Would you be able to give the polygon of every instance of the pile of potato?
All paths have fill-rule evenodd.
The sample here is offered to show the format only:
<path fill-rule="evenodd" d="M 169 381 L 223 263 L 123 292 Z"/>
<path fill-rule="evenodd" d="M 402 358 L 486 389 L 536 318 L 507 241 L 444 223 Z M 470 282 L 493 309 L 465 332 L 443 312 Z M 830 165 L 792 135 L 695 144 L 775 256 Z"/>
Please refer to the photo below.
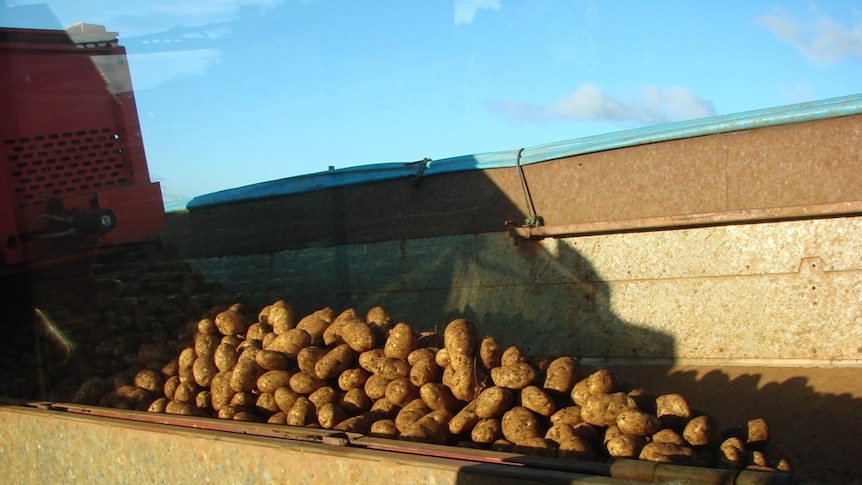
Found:
<path fill-rule="evenodd" d="M 693 413 L 684 397 L 676 393 L 654 397 L 639 389 L 622 389 L 611 372 L 603 369 L 585 375 L 576 358 L 562 357 L 552 360 L 533 360 L 516 347 L 502 348 L 492 336 L 480 337 L 474 323 L 458 318 L 447 325 L 441 336 L 433 332 L 419 333 L 406 323 L 395 323 L 383 307 L 374 307 L 364 317 L 351 308 L 338 314 L 328 307 L 299 319 L 289 304 L 279 300 L 252 317 L 240 303 L 200 319 L 192 343 L 160 370 L 146 369 L 135 374 L 134 383 L 110 391 L 101 398 L 99 405 L 159 412 L 332 429 L 400 439 L 587 460 L 604 460 L 621 457 L 706 467 L 790 471 L 786 460 L 767 462 L 764 452 L 769 439 L 768 425 L 760 418 L 722 433 L 712 416 Z"/>

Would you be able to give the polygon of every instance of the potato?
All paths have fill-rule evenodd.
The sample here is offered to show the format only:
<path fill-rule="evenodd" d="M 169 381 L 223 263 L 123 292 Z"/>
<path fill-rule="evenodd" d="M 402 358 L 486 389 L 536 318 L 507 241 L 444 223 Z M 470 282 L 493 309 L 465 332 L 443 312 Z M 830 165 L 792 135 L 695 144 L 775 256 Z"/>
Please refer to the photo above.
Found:
<path fill-rule="evenodd" d="M 217 417 L 220 419 L 227 419 L 232 420 L 237 413 L 245 410 L 240 407 L 231 405 L 229 405 L 219 410 L 218 409 Z"/>
<path fill-rule="evenodd" d="M 294 373 L 286 370 L 273 370 L 263 373 L 258 379 L 256 385 L 258 390 L 265 393 L 274 393 L 278 388 L 282 387 L 289 386 L 289 381 Z"/>
<path fill-rule="evenodd" d="M 296 358 L 299 369 L 304 372 L 315 373 L 315 367 L 318 361 L 326 355 L 330 350 L 323 347 L 313 346 L 308 346 L 299 351 Z"/>
<path fill-rule="evenodd" d="M 407 360 L 409 355 L 417 348 L 417 337 L 413 329 L 405 323 L 399 323 L 392 327 L 384 344 L 384 356 L 398 359 Z"/>
<path fill-rule="evenodd" d="M 232 371 L 227 371 L 225 372 L 220 372 L 212 378 L 210 387 L 211 391 L 211 400 L 213 409 L 219 411 L 224 407 L 228 406 L 235 392 L 232 388 L 230 384 L 232 377 Z"/>
<path fill-rule="evenodd" d="M 341 397 L 341 392 L 332 387 L 328 386 L 323 386 L 308 395 L 308 399 L 319 409 L 323 405 L 329 403 L 337 403 Z"/>
<path fill-rule="evenodd" d="M 194 405 L 188 402 L 170 401 L 165 405 L 165 412 L 168 414 L 183 415 L 187 415 L 191 416 L 196 414 L 196 410 L 194 407 Z"/>
<path fill-rule="evenodd" d="M 194 402 L 195 395 L 201 390 L 194 382 L 184 382 L 179 384 L 174 393 L 173 401 L 186 402 Z M 123 388 L 121 387 L 118 392 Z"/>
<path fill-rule="evenodd" d="M 684 397 L 678 394 L 667 394 L 656 397 L 656 414 L 662 423 L 662 426 L 678 430 L 682 430 L 685 424 L 691 416 L 691 409 Z"/>
<path fill-rule="evenodd" d="M 156 393 L 162 393 L 164 390 L 164 379 L 160 373 L 154 370 L 146 369 L 138 372 L 134 378 L 134 383 L 137 387 Z"/>
<path fill-rule="evenodd" d="M 612 394 L 596 394 L 589 397 L 581 410 L 581 414 L 584 421 L 591 424 L 599 426 L 615 426 L 617 417 L 622 412 L 631 409 L 627 396 L 623 393 L 616 393 Z"/>
<path fill-rule="evenodd" d="M 655 396 L 649 393 L 645 390 L 641 388 L 636 388 L 627 392 L 627 396 L 635 403 L 636 407 L 640 410 L 654 415 L 656 414 L 655 403 Z"/>
<path fill-rule="evenodd" d="M 199 357 L 194 361 L 192 369 L 195 383 L 202 387 L 210 387 L 212 378 L 220 371 L 213 360 L 212 356 L 205 356 L 203 357 Z"/>
<path fill-rule="evenodd" d="M 637 410 L 626 410 L 617 415 L 616 424 L 623 433 L 628 434 L 642 436 L 651 436 L 658 432 L 661 428 L 661 424 L 659 420 L 656 416 Z"/>
<path fill-rule="evenodd" d="M 423 416 L 431 411 L 423 401 L 417 398 L 403 406 L 396 416 L 395 421 L 396 427 L 401 434 L 406 430 L 408 426 L 422 418 Z"/>
<path fill-rule="evenodd" d="M 301 350 L 311 345 L 311 336 L 304 330 L 297 328 L 292 328 L 279 335 L 274 339 L 270 343 L 266 350 L 277 351 L 285 354 L 290 357 L 295 359 Z"/>
<path fill-rule="evenodd" d="M 550 418 L 551 423 L 552 425 L 561 424 L 568 424 L 573 426 L 583 422 L 583 419 L 581 415 L 581 407 L 576 405 L 562 408 L 555 412 Z"/>
<path fill-rule="evenodd" d="M 448 423 L 453 415 L 447 409 L 441 409 L 427 413 L 415 422 L 409 425 L 401 434 L 401 439 L 412 439 L 434 443 L 445 443 L 449 437 Z"/>
<path fill-rule="evenodd" d="M 286 423 L 291 426 L 305 426 L 314 422 L 317 422 L 316 417 L 316 410 L 313 403 L 306 396 L 299 396 L 296 400 L 294 404 L 287 413 Z"/>
<path fill-rule="evenodd" d="M 272 327 L 267 324 L 257 322 L 250 325 L 246 331 L 245 336 L 247 340 L 254 340 L 263 341 L 266 334 L 272 333 Z"/>
<path fill-rule="evenodd" d="M 254 389 L 258 378 L 265 372 L 256 362 L 252 357 L 245 358 L 241 355 L 236 366 L 232 371 L 230 384 L 232 389 L 237 392 L 250 391 Z M 249 355 L 244 353 L 243 355 Z"/>
<path fill-rule="evenodd" d="M 449 323 L 444 330 L 444 346 L 451 355 L 453 353 L 473 356 L 479 341 L 477 328 L 473 323 L 463 318 L 459 318 Z"/>
<path fill-rule="evenodd" d="M 171 400 L 166 397 L 162 397 L 157 399 L 151 403 L 147 410 L 148 412 L 159 413 L 166 413 L 166 409 L 167 405 Z"/>
<path fill-rule="evenodd" d="M 179 373 L 182 378 L 183 371 L 188 371 L 190 374 L 195 358 L 196 360 L 197 356 L 193 347 L 185 347 L 180 353 L 178 357 Z"/>
<path fill-rule="evenodd" d="M 518 390 L 522 389 L 532 384 L 537 379 L 538 375 L 535 369 L 528 363 L 521 362 L 502 366 L 491 369 L 490 374 L 494 385 L 511 389 Z"/>
<path fill-rule="evenodd" d="M 367 380 L 363 388 L 366 394 L 372 399 L 379 399 L 385 396 L 386 389 L 391 380 L 376 374 L 372 374 Z"/>
<path fill-rule="evenodd" d="M 751 420 L 746 423 L 746 446 L 751 449 L 760 450 L 768 445 L 770 438 L 770 433 L 768 424 L 762 417 L 757 419 Z"/>
<path fill-rule="evenodd" d="M 537 386 L 527 386 L 521 390 L 521 405 L 542 416 L 549 417 L 556 412 L 556 404 L 549 394 L 541 388 Z"/>
<path fill-rule="evenodd" d="M 470 435 L 473 442 L 484 444 L 489 444 L 503 438 L 501 421 L 497 418 L 485 418 L 478 421 L 473 428 Z"/>
<path fill-rule="evenodd" d="M 475 357 L 464 354 L 460 354 L 449 352 L 449 366 L 455 370 L 459 370 L 467 368 L 471 368 L 475 369 L 478 365 Z"/>
<path fill-rule="evenodd" d="M 398 436 L 399 432 L 393 419 L 382 419 L 372 423 L 370 430 L 370 435 L 382 437 L 394 437 Z"/>
<path fill-rule="evenodd" d="M 689 445 L 695 448 L 700 447 L 711 447 L 717 443 L 719 431 L 716 420 L 711 415 L 700 415 L 690 420 L 685 426 L 683 432 L 683 437 Z"/>
<path fill-rule="evenodd" d="M 746 466 L 747 455 L 744 443 L 737 437 L 731 437 L 720 443 L 716 466 L 723 469 L 740 470 Z"/>
<path fill-rule="evenodd" d="M 257 396 L 255 404 L 256 409 L 261 413 L 272 414 L 280 411 L 280 409 L 275 401 L 274 394 L 270 393 L 262 393 Z M 198 407 L 204 407 L 199 405 L 198 405 Z"/>
<path fill-rule="evenodd" d="M 695 452 L 690 448 L 667 442 L 651 442 L 642 447 L 636 458 L 647 461 L 667 463 L 671 463 L 681 465 L 691 465 L 695 460 Z"/>
<path fill-rule="evenodd" d="M 197 332 L 205 334 L 218 334 L 219 330 L 215 323 L 213 319 L 209 317 L 205 317 L 198 321 L 197 328 Z"/>
<path fill-rule="evenodd" d="M 243 334 L 247 329 L 250 323 L 244 314 L 236 308 L 232 307 L 229 309 L 217 314 L 214 320 L 216 326 L 222 335 L 236 335 Z"/>
<path fill-rule="evenodd" d="M 418 387 L 420 387 L 426 384 L 439 382 L 442 376 L 442 372 L 440 368 L 433 359 L 421 359 L 412 364 L 409 377 L 412 383 Z"/>
<path fill-rule="evenodd" d="M 511 346 L 504 350 L 501 356 L 501 366 L 511 365 L 528 362 L 528 357 L 522 350 L 515 346 Z"/>
<path fill-rule="evenodd" d="M 374 330 L 366 323 L 360 319 L 353 319 L 345 322 L 341 327 L 339 335 L 347 345 L 357 353 L 365 352 L 374 348 L 377 340 Z"/>
<path fill-rule="evenodd" d="M 575 383 L 571 391 L 570 396 L 573 402 L 577 405 L 583 407 L 590 396 L 591 395 L 590 391 L 589 378 L 585 378 Z"/>
<path fill-rule="evenodd" d="M 513 452 L 517 453 L 542 456 L 552 456 L 556 455 L 555 443 L 552 442 L 541 437 L 532 437 L 526 439 L 523 443 L 515 445 Z"/>
<path fill-rule="evenodd" d="M 323 338 L 323 334 L 334 318 L 334 312 L 328 307 L 317 311 L 301 319 L 296 325 L 296 327 L 305 331 L 311 336 L 312 345 L 324 347 L 325 343 Z"/>
<path fill-rule="evenodd" d="M 327 429 L 332 429 L 339 423 L 348 418 L 348 413 L 337 404 L 335 403 L 327 403 L 318 408 L 317 416 L 318 421 L 322 428 Z"/>
<path fill-rule="evenodd" d="M 501 360 L 503 351 L 499 344 L 494 337 L 486 336 L 480 341 L 479 348 L 479 355 L 481 363 L 486 370 L 501 366 Z"/>
<path fill-rule="evenodd" d="M 233 369 L 237 363 L 239 354 L 234 346 L 226 343 L 220 343 L 214 351 L 214 363 L 220 372 L 228 371 Z"/>
<path fill-rule="evenodd" d="M 539 420 L 537 415 L 528 409 L 522 406 L 515 406 L 504 414 L 501 422 L 502 426 L 503 434 L 506 440 L 517 445 L 525 445 L 530 442 L 532 438 L 542 437 L 544 434 Z"/>
<path fill-rule="evenodd" d="M 437 349 L 424 347 L 425 348 L 419 348 L 411 352 L 408 355 L 406 360 L 411 366 L 415 366 L 419 362 L 429 360 L 436 365 L 436 357 Z"/>
<path fill-rule="evenodd" d="M 309 372 L 301 371 L 291 376 L 289 383 L 290 390 L 291 389 L 299 394 L 308 395 L 318 389 L 327 385 L 326 381 L 319 378 L 314 374 Z"/>
<path fill-rule="evenodd" d="M 297 393 L 288 387 L 279 387 L 273 394 L 274 400 L 278 408 L 284 413 L 288 413 L 301 395 Z"/>
<path fill-rule="evenodd" d="M 438 350 L 438 351 L 435 355 L 435 363 L 441 368 L 448 368 L 451 363 L 449 352 L 446 348 L 443 348 Z"/>
<path fill-rule="evenodd" d="M 162 374 L 166 377 L 178 376 L 179 368 L 178 359 L 172 359 L 163 366 L 161 370 Z"/>
<path fill-rule="evenodd" d="M 238 335 L 227 335 L 222 337 L 221 342 L 222 343 L 230 345 L 236 348 L 242 343 L 244 339 Z"/>
<path fill-rule="evenodd" d="M 411 368 L 409 364 L 404 360 L 396 358 L 382 357 L 376 360 L 376 367 L 373 372 L 386 378 L 392 380 L 402 378 L 409 378 Z"/>
<path fill-rule="evenodd" d="M 510 389 L 497 386 L 493 386 L 483 390 L 475 399 L 476 407 L 475 412 L 478 417 L 483 419 L 499 417 L 501 416 L 512 407 L 514 400 L 514 395 Z"/>
<path fill-rule="evenodd" d="M 370 410 L 373 404 L 373 400 L 369 398 L 362 388 L 354 388 L 344 393 L 339 399 L 338 404 L 351 416 L 355 416 Z"/>
<path fill-rule="evenodd" d="M 336 378 L 353 364 L 356 357 L 356 353 L 349 345 L 345 343 L 332 348 L 329 352 L 317 361 L 314 368 L 315 374 L 321 379 L 331 379 Z"/>
<path fill-rule="evenodd" d="M 230 404 L 236 406 L 240 406 L 245 409 L 248 409 L 255 406 L 257 397 L 254 393 L 248 392 L 242 391 L 244 392 L 238 392 L 233 395 L 231 399 Z"/>
<path fill-rule="evenodd" d="M 593 461 L 596 457 L 594 449 L 588 440 L 579 436 L 575 436 L 570 438 L 565 438 L 557 443 L 557 457 L 578 460 Z"/>
<path fill-rule="evenodd" d="M 371 374 L 368 372 L 361 368 L 349 368 L 342 372 L 338 377 L 338 387 L 345 392 L 355 388 L 362 388 L 365 384 Z"/>
<path fill-rule="evenodd" d="M 419 395 L 429 408 L 436 411 L 443 409 L 454 411 L 459 407 L 459 402 L 454 396 L 448 388 L 439 383 L 430 382 L 419 387 Z"/>
<path fill-rule="evenodd" d="M 264 335 L 263 336 L 261 340 L 262 346 L 262 348 L 267 349 L 271 346 L 272 342 L 279 336 L 273 332 L 269 332 Z"/>
<path fill-rule="evenodd" d="M 455 370 L 452 374 L 448 386 L 451 390 L 453 395 L 458 399 L 464 401 L 471 401 L 476 397 L 482 385 L 482 381 L 477 374 L 476 368 L 471 366 Z"/>
<path fill-rule="evenodd" d="M 368 324 L 376 326 L 388 331 L 389 327 L 391 326 L 392 320 L 390 313 L 384 307 L 376 306 L 368 310 L 365 320 Z"/>
<path fill-rule="evenodd" d="M 399 406 L 403 406 L 416 399 L 420 398 L 419 388 L 412 384 L 408 378 L 398 378 L 390 381 L 386 386 L 385 395 L 386 399 Z"/>
<path fill-rule="evenodd" d="M 216 348 L 220 343 L 221 335 L 217 334 L 196 332 L 193 338 L 196 357 L 213 357 Z"/>
<path fill-rule="evenodd" d="M 373 349 L 359 354 L 358 362 L 360 367 L 369 372 L 373 373 L 377 373 L 378 363 L 379 360 L 384 357 L 383 353 L 383 349 Z"/>
<path fill-rule="evenodd" d="M 373 421 L 385 419 L 393 419 L 401 409 L 400 407 L 390 402 L 385 398 L 380 398 L 374 401 L 369 412 L 369 418 Z"/>
<path fill-rule="evenodd" d="M 458 435 L 469 431 L 477 424 L 480 419 L 476 413 L 476 402 L 472 401 L 465 406 L 450 419 L 449 428 L 450 432 L 454 435 Z"/>
<path fill-rule="evenodd" d="M 544 383 L 543 388 L 558 395 L 566 395 L 570 394 L 576 382 L 580 381 L 580 368 L 577 360 L 571 357 L 561 357 L 552 361 L 548 366 Z"/>
<path fill-rule="evenodd" d="M 624 434 L 620 434 L 607 441 L 605 445 L 607 451 L 610 456 L 617 458 L 637 458 L 647 443 L 646 437 Z"/>
<path fill-rule="evenodd" d="M 685 446 L 688 444 L 686 442 L 680 434 L 673 430 L 668 428 L 669 429 L 663 429 L 653 434 L 651 440 L 655 442 L 659 442 L 672 443 L 681 446 Z"/>
<path fill-rule="evenodd" d="M 333 429 L 340 431 L 358 433 L 363 434 L 367 434 L 370 428 L 371 423 L 367 416 L 363 415 L 356 416 L 346 419 L 337 424 Z"/>
<path fill-rule="evenodd" d="M 283 425 L 287 425 L 287 416 L 285 412 L 281 411 L 275 413 L 267 419 L 267 423 L 272 424 Z"/>
<path fill-rule="evenodd" d="M 345 343 L 341 335 L 341 331 L 344 324 L 350 320 L 362 320 L 354 308 L 349 308 L 338 315 L 326 329 L 323 334 L 324 342 L 326 346 L 333 346 Z"/>
<path fill-rule="evenodd" d="M 296 326 L 296 314 L 293 308 L 282 300 L 279 300 L 272 304 L 266 319 L 266 323 L 271 327 L 273 332 L 277 335 L 281 335 L 285 333 Z"/>

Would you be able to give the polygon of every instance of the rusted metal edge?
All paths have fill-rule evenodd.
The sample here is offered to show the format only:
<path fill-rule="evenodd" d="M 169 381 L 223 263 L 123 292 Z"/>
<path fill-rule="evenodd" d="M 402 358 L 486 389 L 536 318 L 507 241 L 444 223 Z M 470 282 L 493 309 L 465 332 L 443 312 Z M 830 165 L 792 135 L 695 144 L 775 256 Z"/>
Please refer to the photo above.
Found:
<path fill-rule="evenodd" d="M 855 216 L 862 215 L 862 200 L 836 203 L 740 210 L 694 214 L 677 215 L 609 221 L 601 221 L 537 227 L 517 225 L 510 221 L 506 222 L 509 236 L 518 239 L 532 239 L 557 238 L 590 235 L 694 228 L 738 224 L 747 224 L 786 221 L 806 219 Z"/>

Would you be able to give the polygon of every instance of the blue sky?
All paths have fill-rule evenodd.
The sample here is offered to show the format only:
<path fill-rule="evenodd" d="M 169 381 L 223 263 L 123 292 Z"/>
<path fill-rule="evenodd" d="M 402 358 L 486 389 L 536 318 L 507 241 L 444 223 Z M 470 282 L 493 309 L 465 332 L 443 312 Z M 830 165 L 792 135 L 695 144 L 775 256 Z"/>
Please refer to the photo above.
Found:
<path fill-rule="evenodd" d="M 661 123 L 862 93 L 862 1 L 721 1 L 457 0 L 451 1 L 253 0 L 6 0 L 7 8 L 36 4 L 46 4 L 63 28 L 78 22 L 100 24 L 117 33 L 127 50 L 152 179 L 160 181 L 166 203 L 214 191 L 338 167 L 432 159 L 519 148 Z"/>

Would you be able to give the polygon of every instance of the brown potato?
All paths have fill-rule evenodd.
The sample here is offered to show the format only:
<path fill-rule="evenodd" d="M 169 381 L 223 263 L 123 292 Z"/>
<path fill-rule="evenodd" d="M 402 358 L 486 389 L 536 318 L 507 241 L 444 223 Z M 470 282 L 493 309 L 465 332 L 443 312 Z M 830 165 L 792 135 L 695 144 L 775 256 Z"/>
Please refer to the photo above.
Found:
<path fill-rule="evenodd" d="M 289 386 L 289 381 L 294 373 L 286 370 L 272 370 L 264 373 L 257 379 L 257 387 L 261 392 L 268 393 L 274 393 L 278 388 L 282 387 Z"/>
<path fill-rule="evenodd" d="M 296 314 L 293 308 L 284 301 L 280 300 L 272 304 L 266 319 L 266 323 L 271 327 L 273 332 L 277 335 L 281 335 L 285 333 L 296 326 Z"/>
<path fill-rule="evenodd" d="M 212 378 L 210 387 L 211 391 L 211 403 L 214 410 L 219 411 L 224 407 L 228 406 L 235 392 L 232 388 L 230 384 L 232 377 L 232 371 L 227 371 L 225 372 L 220 372 Z"/>
<path fill-rule="evenodd" d="M 370 410 L 373 404 L 373 400 L 369 398 L 362 388 L 354 388 L 344 393 L 338 401 L 339 405 L 351 416 L 355 416 Z"/>
<path fill-rule="evenodd" d="M 448 423 L 452 415 L 447 409 L 441 409 L 427 413 L 415 422 L 409 425 L 401 434 L 401 439 L 410 439 L 434 443 L 445 443 L 449 437 Z"/>
<path fill-rule="evenodd" d="M 360 367 L 358 368 L 351 368 L 347 369 L 339 375 L 337 383 L 340 389 L 346 391 L 356 388 L 361 388 L 364 386 L 371 374 Z"/>
<path fill-rule="evenodd" d="M 156 393 L 162 393 L 164 390 L 164 379 L 160 373 L 154 370 L 147 369 L 139 371 L 135 376 L 134 381 L 135 386 Z"/>
<path fill-rule="evenodd" d="M 691 409 L 685 398 L 679 394 L 667 394 L 656 397 L 656 415 L 661 420 L 663 427 L 682 430 L 685 424 L 691 416 Z"/>
<path fill-rule="evenodd" d="M 623 433 L 628 434 L 642 436 L 651 436 L 658 432 L 661 428 L 661 424 L 659 420 L 656 416 L 637 410 L 626 410 L 617 414 L 616 425 Z"/>
<path fill-rule="evenodd" d="M 311 336 L 304 330 L 297 328 L 292 328 L 279 335 L 274 339 L 270 343 L 266 350 L 277 351 L 282 353 L 294 359 L 297 358 L 297 355 L 302 349 L 311 346 Z"/>
<path fill-rule="evenodd" d="M 692 419 L 685 425 L 682 436 L 688 444 L 695 448 L 702 447 L 711 447 L 717 444 L 719 431 L 717 422 L 711 415 L 701 415 Z"/>
<path fill-rule="evenodd" d="M 214 362 L 221 373 L 222 372 L 232 370 L 236 365 L 238 360 L 239 354 L 234 346 L 227 343 L 220 343 L 214 351 Z"/>
<path fill-rule="evenodd" d="M 321 379 L 332 379 L 336 378 L 353 364 L 356 358 L 356 354 L 349 344 L 344 343 L 333 348 L 317 362 L 314 368 L 315 374 Z"/>
<path fill-rule="evenodd" d="M 315 367 L 318 361 L 326 355 L 330 351 L 324 347 L 312 346 L 308 346 L 299 351 L 297 355 L 297 364 L 300 370 L 304 372 L 315 373 Z"/>
<path fill-rule="evenodd" d="M 450 420 L 449 427 L 450 432 L 454 435 L 458 435 L 469 431 L 477 424 L 480 419 L 476 413 L 476 402 L 472 401 L 465 406 Z"/>
<path fill-rule="evenodd" d="M 201 389 L 193 382 L 184 382 L 179 384 L 174 394 L 174 401 L 185 402 L 194 402 L 195 396 Z M 118 389 L 118 394 L 125 387 L 125 386 Z"/>
<path fill-rule="evenodd" d="M 247 329 L 250 323 L 244 314 L 236 308 L 232 307 L 229 309 L 217 314 L 214 320 L 216 326 L 222 335 L 236 335 L 243 334 Z"/>
<path fill-rule="evenodd" d="M 624 393 L 615 393 L 613 394 L 596 394 L 589 397 L 581 410 L 581 414 L 584 421 L 591 424 L 599 426 L 616 426 L 617 416 L 622 412 L 630 409 L 630 403 L 627 397 Z"/>
<path fill-rule="evenodd" d="M 638 458 L 647 441 L 645 437 L 621 433 L 607 441 L 605 445 L 607 452 L 611 457 L 620 458 Z"/>
<path fill-rule="evenodd" d="M 652 442 L 643 446 L 636 458 L 647 461 L 678 464 L 681 465 L 693 465 L 695 458 L 694 450 L 690 448 L 672 443 L 664 442 Z"/>
<path fill-rule="evenodd" d="M 737 437 L 730 437 L 720 444 L 717 459 L 717 467 L 723 469 L 740 470 L 746 466 L 747 456 L 745 445 L 742 440 Z M 683 446 L 683 443 L 675 443 L 681 446 Z"/>
<path fill-rule="evenodd" d="M 245 334 L 246 340 L 256 340 L 263 341 L 266 334 L 272 333 L 272 327 L 267 324 L 259 322 L 257 322 L 250 325 L 249 326 Z"/>
<path fill-rule="evenodd" d="M 475 399 L 482 385 L 482 380 L 477 373 L 477 369 L 472 366 L 456 369 L 451 375 L 451 379 L 448 386 L 451 390 L 453 395 L 458 399 L 464 401 L 470 401 Z M 454 369 L 453 366 L 448 369 Z"/>
<path fill-rule="evenodd" d="M 390 402 L 385 398 L 380 398 L 374 401 L 369 412 L 369 418 L 373 421 L 384 419 L 394 419 L 401 408 L 398 406 Z"/>
<path fill-rule="evenodd" d="M 296 327 L 305 331 L 311 336 L 312 345 L 323 347 L 325 344 L 323 334 L 334 318 L 334 312 L 328 307 L 317 311 L 305 317 L 296 324 Z"/>
<path fill-rule="evenodd" d="M 383 420 L 378 420 L 372 423 L 370 430 L 370 435 L 382 437 L 394 437 L 398 436 L 399 432 L 396 426 L 394 419 L 381 419 Z"/>
<path fill-rule="evenodd" d="M 215 352 L 216 347 L 220 344 L 221 339 L 221 335 L 212 333 L 206 333 L 198 332 L 193 336 L 195 353 L 197 357 L 208 357 L 212 358 Z"/>
<path fill-rule="evenodd" d="M 473 442 L 484 444 L 490 444 L 498 440 L 503 438 L 501 419 L 495 418 L 485 418 L 478 421 L 473 428 L 470 435 Z"/>
<path fill-rule="evenodd" d="M 284 411 L 280 411 L 275 413 L 267 419 L 267 423 L 272 424 L 283 425 L 287 425 L 287 415 Z"/>
<path fill-rule="evenodd" d="M 323 405 L 329 403 L 337 403 L 341 397 L 341 392 L 330 386 L 323 386 L 308 395 L 308 399 L 319 409 Z"/>
<path fill-rule="evenodd" d="M 480 341 L 479 348 L 479 354 L 481 363 L 486 370 L 501 366 L 501 360 L 503 351 L 499 344 L 493 336 L 486 336 Z"/>
<path fill-rule="evenodd" d="M 385 356 L 383 354 L 383 349 L 373 349 L 368 351 L 367 351 L 360 354 L 358 360 L 360 367 L 369 372 L 373 373 L 377 373 L 378 361 Z"/>
<path fill-rule="evenodd" d="M 256 362 L 253 357 L 243 358 L 244 353 L 238 360 L 238 362 L 232 372 L 230 384 L 232 389 L 237 392 L 251 391 L 255 388 L 257 380 L 265 371 Z"/>
<path fill-rule="evenodd" d="M 419 362 L 426 360 L 429 360 L 436 365 L 436 354 L 438 350 L 433 348 L 423 347 L 424 348 L 419 348 L 413 351 L 408 355 L 406 360 L 411 366 L 415 366 Z"/>
<path fill-rule="evenodd" d="M 166 397 L 162 397 L 157 399 L 151 403 L 147 410 L 148 412 L 159 413 L 166 413 L 166 409 L 167 405 L 171 400 Z"/>
<path fill-rule="evenodd" d="M 301 395 L 297 393 L 288 387 L 279 387 L 273 394 L 274 400 L 279 409 L 284 413 L 288 413 Z"/>
<path fill-rule="evenodd" d="M 549 417 L 556 412 L 556 404 L 549 394 L 541 388 L 537 386 L 532 385 L 526 387 L 521 390 L 521 405 L 542 416 Z"/>
<path fill-rule="evenodd" d="M 299 396 L 296 400 L 294 404 L 287 413 L 286 423 L 291 426 L 305 426 L 309 424 L 317 422 L 316 415 L 316 410 L 314 405 L 306 396 Z"/>
<path fill-rule="evenodd" d="M 412 364 L 409 377 L 412 383 L 418 387 L 420 387 L 426 384 L 439 382 L 442 376 L 442 371 L 433 359 L 421 359 Z"/>
<path fill-rule="evenodd" d="M 399 323 L 392 327 L 384 344 L 384 356 L 398 359 L 407 360 L 409 355 L 417 348 L 417 337 L 413 329 L 407 323 Z"/>
<path fill-rule="evenodd" d="M 439 367 L 444 369 L 449 367 L 451 363 L 449 352 L 446 348 L 441 348 L 443 349 L 439 349 L 435 355 L 435 362 Z"/>
<path fill-rule="evenodd" d="M 326 329 L 323 334 L 324 342 L 326 346 L 331 347 L 345 343 L 341 335 L 341 331 L 344 323 L 350 320 L 362 320 L 354 308 L 348 308 L 337 316 Z"/>
<path fill-rule="evenodd" d="M 376 343 L 376 335 L 373 329 L 367 323 L 360 319 L 353 319 L 345 322 L 340 329 L 340 336 L 347 345 L 357 353 L 365 352 L 374 348 Z"/>
<path fill-rule="evenodd" d="M 341 431 L 357 433 L 363 434 L 367 434 L 370 428 L 371 423 L 367 416 L 363 415 L 358 415 L 344 420 L 337 424 L 333 429 Z"/>
<path fill-rule="evenodd" d="M 459 318 L 450 322 L 444 330 L 444 346 L 450 354 L 474 355 L 477 346 L 479 342 L 478 331 L 475 325 L 471 322 L 463 318 Z"/>
<path fill-rule="evenodd" d="M 491 369 L 491 378 L 495 385 L 498 386 L 516 390 L 522 389 L 530 385 L 537 380 L 538 374 L 534 368 L 529 363 L 521 362 Z"/>
<path fill-rule="evenodd" d="M 655 442 L 661 442 L 672 443 L 681 446 L 686 446 L 687 444 L 681 435 L 675 431 L 671 429 L 663 429 L 653 434 L 651 440 Z"/>
<path fill-rule="evenodd" d="M 193 404 L 188 402 L 170 401 L 165 405 L 165 412 L 168 414 L 183 415 L 187 415 L 191 416 L 196 414 L 196 410 Z"/>
<path fill-rule="evenodd" d="M 255 403 L 255 406 L 258 412 L 268 414 L 272 414 L 280 411 L 280 409 L 275 401 L 274 394 L 270 393 L 262 393 L 259 394 Z M 199 405 L 198 405 L 198 407 L 204 407 Z"/>
<path fill-rule="evenodd" d="M 391 380 L 376 374 L 372 374 L 367 380 L 363 388 L 366 394 L 372 399 L 376 400 L 384 397 L 385 395 L 386 389 Z"/>
<path fill-rule="evenodd" d="M 566 395 L 570 394 L 576 382 L 580 381 L 580 367 L 577 360 L 571 357 L 560 357 L 550 362 L 546 372 L 546 377 L 543 386 L 547 391 L 555 393 L 559 395 Z"/>
<path fill-rule="evenodd" d="M 439 383 L 435 383 L 431 382 L 423 385 L 419 389 L 419 395 L 429 408 L 436 411 L 437 410 L 445 409 L 451 411 L 456 410 L 459 406 L 459 402 L 454 396 L 448 388 Z"/>
<path fill-rule="evenodd" d="M 483 419 L 500 417 L 513 406 L 514 399 L 514 395 L 510 389 L 497 386 L 493 386 L 483 390 L 475 399 L 476 406 L 475 412 L 478 417 Z"/>
<path fill-rule="evenodd" d="M 407 427 L 420 419 L 426 414 L 431 411 L 421 399 L 417 398 L 403 406 L 396 416 L 395 421 L 396 427 L 402 434 L 407 428 Z"/>
<path fill-rule="evenodd" d="M 583 422 L 583 419 L 581 415 L 581 409 L 579 405 L 565 407 L 560 409 L 551 416 L 550 419 L 552 425 L 561 424 L 568 424 L 573 426 Z"/>
<path fill-rule="evenodd" d="M 326 381 L 318 378 L 315 374 L 303 371 L 301 371 L 290 377 L 289 386 L 291 389 L 299 394 L 307 396 L 318 389 L 327 385 Z"/>
<path fill-rule="evenodd" d="M 327 403 L 318 408 L 317 416 L 318 421 L 322 428 L 327 429 L 333 429 L 335 426 L 349 417 L 347 412 L 335 403 Z"/>
<path fill-rule="evenodd" d="M 504 414 L 501 422 L 503 434 L 506 440 L 517 445 L 527 446 L 531 442 L 533 438 L 541 438 L 544 434 L 538 416 L 527 408 L 520 406 L 515 406 Z"/>
<path fill-rule="evenodd" d="M 376 360 L 376 367 L 374 373 L 389 379 L 409 378 L 411 368 L 409 364 L 404 360 L 396 358 L 382 357 Z"/>
<path fill-rule="evenodd" d="M 202 357 L 198 357 L 193 364 L 193 369 L 194 382 L 203 387 L 210 387 L 212 379 L 219 371 L 211 356 L 206 356 Z"/>
<path fill-rule="evenodd" d="M 399 406 L 403 406 L 420 397 L 419 388 L 412 384 L 408 378 L 397 378 L 388 383 L 386 387 L 385 394 L 386 399 Z"/>
<path fill-rule="evenodd" d="M 197 327 L 197 331 L 201 333 L 210 334 L 218 334 L 219 330 L 215 323 L 213 319 L 209 317 L 205 317 L 198 321 Z"/>
<path fill-rule="evenodd" d="M 511 346 L 503 351 L 501 358 L 501 366 L 512 365 L 522 363 L 527 363 L 529 359 L 528 357 L 522 350 L 515 346 Z"/>

